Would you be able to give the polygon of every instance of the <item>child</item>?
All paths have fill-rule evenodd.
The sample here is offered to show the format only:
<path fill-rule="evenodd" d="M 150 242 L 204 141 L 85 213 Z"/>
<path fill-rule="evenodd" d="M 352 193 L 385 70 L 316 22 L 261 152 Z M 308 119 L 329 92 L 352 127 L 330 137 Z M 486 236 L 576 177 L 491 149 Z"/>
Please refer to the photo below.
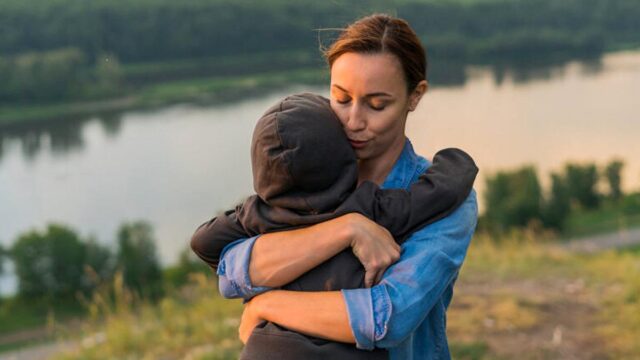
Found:
<path fill-rule="evenodd" d="M 478 169 L 472 159 L 463 151 L 456 149 L 445 149 L 435 155 L 431 166 L 408 191 L 401 189 L 381 189 L 369 180 L 357 185 L 357 159 L 338 119 L 333 112 L 327 99 L 312 93 L 289 96 L 269 109 L 258 122 L 254 131 L 251 149 L 254 187 L 257 194 L 250 197 L 235 208 L 201 225 L 192 237 L 191 246 L 195 253 L 212 267 L 217 268 L 222 249 L 231 242 L 243 237 L 311 225 L 352 212 L 357 212 L 386 227 L 400 245 L 414 231 L 449 214 L 463 202 L 471 190 Z M 243 359 L 271 358 L 284 359 L 315 358 L 387 358 L 387 352 L 380 348 L 370 352 L 359 350 L 354 346 L 308 337 L 265 321 L 254 330 L 242 354 Z M 352 252 L 347 249 L 288 284 L 283 289 L 303 291 L 325 291 L 364 287 L 364 269 Z"/>

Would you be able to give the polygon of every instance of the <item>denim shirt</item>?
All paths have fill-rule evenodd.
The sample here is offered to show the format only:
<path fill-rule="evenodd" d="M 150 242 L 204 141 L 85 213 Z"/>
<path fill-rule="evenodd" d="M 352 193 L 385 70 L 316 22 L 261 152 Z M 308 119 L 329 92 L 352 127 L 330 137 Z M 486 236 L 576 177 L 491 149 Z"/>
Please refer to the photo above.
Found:
<path fill-rule="evenodd" d="M 446 335 L 446 310 L 452 298 L 454 284 L 463 261 L 477 222 L 477 208 L 476 195 L 473 190 L 464 203 L 450 215 L 417 231 L 401 246 L 401 259 L 386 270 L 380 283 L 370 288 L 341 290 L 347 309 L 350 325 L 356 340 L 356 346 L 361 349 L 388 348 L 391 359 L 450 359 Z M 220 293 L 225 297 L 248 299 L 272 288 L 252 286 L 248 271 L 251 251 L 257 237 L 240 239 L 228 245 L 223 251 L 218 268 Z M 425 159 L 415 154 L 408 138 L 403 150 L 381 188 L 399 188 L 408 189 L 431 164 Z"/>

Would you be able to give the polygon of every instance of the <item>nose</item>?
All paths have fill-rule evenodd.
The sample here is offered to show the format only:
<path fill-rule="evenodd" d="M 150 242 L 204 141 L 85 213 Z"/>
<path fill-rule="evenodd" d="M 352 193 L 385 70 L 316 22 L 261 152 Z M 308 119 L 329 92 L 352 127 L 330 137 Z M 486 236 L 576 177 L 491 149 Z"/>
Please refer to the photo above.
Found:
<path fill-rule="evenodd" d="M 354 132 L 360 131 L 366 129 L 366 118 L 364 112 L 364 110 L 360 104 L 355 101 L 349 110 L 347 122 L 346 122 L 345 126 L 349 131 Z"/>

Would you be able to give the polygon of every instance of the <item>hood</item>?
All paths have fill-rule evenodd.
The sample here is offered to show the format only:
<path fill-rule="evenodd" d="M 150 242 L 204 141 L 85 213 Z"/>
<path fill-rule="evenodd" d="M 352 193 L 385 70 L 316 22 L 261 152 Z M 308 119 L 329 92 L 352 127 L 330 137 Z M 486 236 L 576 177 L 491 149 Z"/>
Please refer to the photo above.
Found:
<path fill-rule="evenodd" d="M 355 189 L 357 182 L 357 162 L 355 154 L 343 130 L 339 120 L 330 107 L 329 100 L 319 95 L 304 93 L 290 96 L 282 100 L 270 108 L 259 120 L 254 130 L 251 148 L 252 165 L 254 189 L 259 197 L 270 206 L 286 208 L 303 213 L 319 213 L 334 210 Z"/>

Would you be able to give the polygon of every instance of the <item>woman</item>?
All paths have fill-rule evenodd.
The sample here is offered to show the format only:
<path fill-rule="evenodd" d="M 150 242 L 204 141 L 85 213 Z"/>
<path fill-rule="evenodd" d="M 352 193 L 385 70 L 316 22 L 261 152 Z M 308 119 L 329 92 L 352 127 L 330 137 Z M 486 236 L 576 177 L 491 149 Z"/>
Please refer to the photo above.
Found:
<path fill-rule="evenodd" d="M 252 299 L 246 303 L 239 331 L 241 340 L 245 342 L 256 325 L 264 319 L 302 333 L 330 340 L 355 344 L 359 349 L 388 348 L 390 359 L 425 359 L 449 357 L 445 331 L 445 312 L 452 296 L 452 289 L 476 223 L 477 209 L 474 192 L 453 214 L 416 232 L 399 248 L 387 230 L 361 215 L 349 214 L 306 228 L 267 234 L 234 242 L 225 248 L 218 269 L 220 289 L 224 296 Z M 427 90 L 425 52 L 417 37 L 405 21 L 384 15 L 375 15 L 359 20 L 348 27 L 326 53 L 331 73 L 331 107 L 338 116 L 358 158 L 358 182 L 370 180 L 386 188 L 408 188 L 428 166 L 427 160 L 416 155 L 404 133 L 408 113 L 414 110 Z M 352 249 L 365 268 L 367 288 L 324 292 L 299 292 L 271 289 L 288 283 L 348 247 Z"/>

